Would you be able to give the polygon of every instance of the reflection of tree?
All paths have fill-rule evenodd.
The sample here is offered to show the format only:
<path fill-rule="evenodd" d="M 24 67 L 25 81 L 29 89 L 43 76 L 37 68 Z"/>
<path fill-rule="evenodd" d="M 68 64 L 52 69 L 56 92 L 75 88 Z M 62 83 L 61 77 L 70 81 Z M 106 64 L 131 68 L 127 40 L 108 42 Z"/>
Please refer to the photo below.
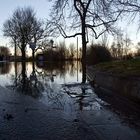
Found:
<path fill-rule="evenodd" d="M 71 77 L 75 77 L 76 73 L 78 77 L 78 75 L 79 71 L 81 74 L 82 68 L 81 70 L 82 65 L 81 67 L 81 62 L 79 61 L 75 62 L 77 61 L 68 61 L 55 63 L 51 63 L 39 61 L 38 63 L 37 61 L 37 67 L 41 69 L 43 69 L 39 72 L 37 73 L 41 76 L 42 74 L 42 78 L 45 78 L 46 76 L 51 78 L 54 80 L 55 75 L 56 76 L 60 78 L 61 80 L 62 78 L 65 79 L 67 75 L 67 74 L 71 76 Z"/>
<path fill-rule="evenodd" d="M 11 68 L 11 63 L 5 62 L 7 63 L 2 62 L 1 64 L 0 62 L 0 74 L 6 74 L 10 72 Z"/>
<path fill-rule="evenodd" d="M 50 63 L 42 62 L 38 62 L 37 65 L 39 68 L 42 68 L 42 72 L 41 70 L 40 75 L 50 77 L 50 79 L 51 79 L 55 78 L 53 77 L 57 75 L 58 76 L 59 74 L 60 78 L 65 77 L 66 74 L 69 68 L 67 64 L 65 62 L 61 63 Z"/>
<path fill-rule="evenodd" d="M 86 63 L 84 61 L 82 64 L 82 83 L 86 83 Z"/>
<path fill-rule="evenodd" d="M 26 95 L 29 95 L 36 98 L 40 96 L 41 96 L 41 94 L 44 89 L 42 83 L 39 81 L 35 72 L 35 66 L 33 61 L 32 69 L 32 73 L 28 76 L 27 77 L 26 67 L 26 63 L 24 62 L 22 62 L 22 69 L 20 74 L 16 72 L 19 70 L 17 70 L 18 66 L 17 68 L 17 63 L 15 63 L 15 79 L 13 85 L 14 89 L 17 91 Z"/>
<path fill-rule="evenodd" d="M 79 99 L 79 108 L 82 112 L 84 104 L 83 101 L 85 97 L 84 94 L 85 96 L 85 89 L 81 87 L 82 93 Z"/>
<path fill-rule="evenodd" d="M 20 63 L 16 62 L 14 64 L 15 68 L 15 72 L 14 76 L 12 76 L 13 85 L 10 87 L 12 87 L 17 91 L 30 96 L 37 97 L 41 96 L 44 92 L 44 91 L 47 92 L 49 92 L 50 91 L 50 95 L 49 94 L 49 93 L 47 93 L 50 97 L 52 93 L 51 92 L 52 89 L 53 91 L 54 86 L 51 90 L 51 88 L 50 86 L 54 84 L 53 83 L 58 85 L 55 80 L 66 78 L 67 74 L 73 77 L 77 74 L 77 67 L 79 70 L 80 66 L 80 64 L 78 68 L 77 65 L 77 63 L 70 62 L 60 63 L 55 63 L 37 62 L 37 64 L 36 66 L 34 61 L 30 65 L 29 63 L 27 64 L 24 62 Z M 27 70 L 28 68 L 28 72 Z"/>
<path fill-rule="evenodd" d="M 57 108 L 62 109 L 64 108 L 64 102 L 65 104 L 64 96 L 66 96 L 59 91 L 60 89 L 58 91 L 57 87 L 52 88 L 51 85 L 48 85 L 46 91 L 47 95 L 46 93 L 47 97 L 48 104 L 51 104 L 53 108 Z"/>

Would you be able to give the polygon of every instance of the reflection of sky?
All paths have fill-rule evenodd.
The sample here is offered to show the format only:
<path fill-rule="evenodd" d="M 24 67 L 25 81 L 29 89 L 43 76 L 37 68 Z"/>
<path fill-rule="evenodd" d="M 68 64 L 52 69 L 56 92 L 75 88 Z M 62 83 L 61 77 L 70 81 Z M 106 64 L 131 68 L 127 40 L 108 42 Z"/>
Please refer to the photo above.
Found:
<path fill-rule="evenodd" d="M 65 77 L 60 78 L 60 76 L 56 76 L 55 78 L 55 82 L 56 81 L 61 84 L 70 83 L 77 82 L 81 82 L 82 73 L 79 72 L 79 73 L 74 72 L 76 73 L 72 76 L 68 73 L 66 73 Z M 78 80 L 77 78 L 78 75 Z"/>
<path fill-rule="evenodd" d="M 57 76 L 53 76 L 54 82 L 54 83 L 59 84 L 72 83 L 72 82 L 76 83 L 77 82 L 81 82 L 82 76 L 81 72 L 79 72 L 79 69 L 77 73 L 77 69 L 74 69 L 73 73 L 71 74 L 69 70 L 66 70 L 65 74 L 64 75 L 60 73 L 56 74 L 58 73 L 53 73 Z M 12 84 L 12 80 L 14 80 L 15 74 L 14 62 L 13 64 L 12 62 L 12 66 L 9 72 L 10 73 L 5 73 L 4 75 L 0 74 L 0 85 L 3 86 L 11 85 Z M 32 63 L 27 63 L 26 67 L 27 71 L 27 77 L 31 77 L 30 76 L 32 72 Z M 46 84 L 45 82 L 48 82 L 48 84 L 51 83 L 52 76 L 50 74 L 49 76 L 50 72 L 47 72 L 47 69 L 46 71 L 47 75 L 48 76 L 43 76 L 44 79 L 45 77 L 46 81 L 44 81 L 44 85 L 45 84 Z M 21 72 L 21 64 L 18 68 L 18 76 Z M 41 68 L 37 68 L 36 66 L 36 70 L 39 72 L 43 71 L 42 70 Z M 37 77 L 39 80 L 43 80 L 42 77 Z"/>
<path fill-rule="evenodd" d="M 80 85 L 82 76 L 81 72 L 78 71 L 78 74 L 76 64 L 78 63 L 73 63 L 73 65 L 68 64 L 64 66 L 66 71 L 62 73 L 60 68 L 59 72 L 57 67 L 56 69 L 57 72 L 55 78 L 54 76 L 54 81 L 51 81 L 51 78 L 49 74 L 50 72 L 50 68 L 48 71 L 46 70 L 45 71 L 48 75 L 37 75 L 37 73 L 36 72 L 38 82 L 36 83 L 39 84 L 39 83 L 43 86 L 37 86 L 37 87 L 31 84 L 29 86 L 33 89 L 28 91 L 26 86 L 25 88 L 25 95 L 31 96 L 34 97 L 38 97 L 39 101 L 46 105 L 55 110 L 63 110 L 65 114 L 63 117 L 67 117 L 64 119 L 70 119 L 70 118 L 74 119 L 76 117 L 75 114 L 77 110 L 97 110 L 101 107 L 97 101 L 97 97 L 94 92 L 90 85 L 89 86 L 87 82 L 85 85 L 81 84 Z M 21 84 L 22 78 L 18 81 L 17 82 L 17 91 L 14 82 L 15 80 L 15 72 L 14 63 L 11 63 L 12 66 L 9 72 L 10 73 L 4 74 L 5 75 L 0 74 L 0 86 L 6 87 L 12 91 L 16 91 L 20 94 L 20 89 L 22 92 L 22 89 L 18 88 Z M 27 79 L 31 81 L 30 76 L 31 78 L 32 68 L 32 63 L 26 63 L 27 71 Z M 18 63 L 17 66 L 17 78 L 21 73 L 21 63 Z M 38 70 L 36 66 L 36 70 L 41 72 L 41 67 Z M 46 69 L 48 69 L 47 64 L 45 68 Z M 52 74 L 55 70 L 55 69 L 51 69 L 53 70 Z M 78 82 L 77 79 L 77 74 L 78 76 Z M 44 71 L 45 70 L 43 68 L 42 71 Z M 81 69 L 79 64 L 79 68 Z"/>

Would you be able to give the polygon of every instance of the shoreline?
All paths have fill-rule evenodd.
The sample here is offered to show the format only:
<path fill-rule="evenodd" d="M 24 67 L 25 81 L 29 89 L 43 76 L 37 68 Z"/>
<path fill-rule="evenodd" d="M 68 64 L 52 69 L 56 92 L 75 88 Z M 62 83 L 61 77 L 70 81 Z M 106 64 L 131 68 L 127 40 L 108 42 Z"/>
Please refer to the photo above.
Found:
<path fill-rule="evenodd" d="M 87 67 L 87 77 L 89 81 L 93 83 L 93 84 L 91 85 L 96 86 L 109 90 L 114 93 L 125 97 L 136 102 L 140 103 L 140 77 L 134 76 L 123 76 L 118 74 L 107 72 L 100 70 L 97 69 L 92 67 Z"/>

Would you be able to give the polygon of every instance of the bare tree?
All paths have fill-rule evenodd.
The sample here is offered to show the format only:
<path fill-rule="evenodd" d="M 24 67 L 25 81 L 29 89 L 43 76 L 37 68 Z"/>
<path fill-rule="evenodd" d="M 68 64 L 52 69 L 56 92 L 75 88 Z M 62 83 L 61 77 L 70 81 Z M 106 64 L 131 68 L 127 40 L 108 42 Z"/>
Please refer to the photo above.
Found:
<path fill-rule="evenodd" d="M 102 36 L 101 41 L 101 45 L 105 47 L 108 47 L 109 46 L 108 42 L 109 44 L 108 40 L 109 38 L 107 34 L 105 32 Z"/>
<path fill-rule="evenodd" d="M 126 57 L 129 53 L 130 47 L 132 44 L 132 42 L 130 38 L 129 39 L 127 32 L 124 37 L 124 54 Z"/>
<path fill-rule="evenodd" d="M 31 50 L 32 48 L 32 54 L 33 60 L 34 62 L 34 57 L 35 53 L 39 48 L 41 46 L 38 45 L 39 41 L 45 38 L 46 37 L 45 34 L 45 28 L 43 26 L 43 22 L 39 21 L 36 17 L 33 23 L 32 30 L 30 37 L 31 39 L 31 43 L 35 44 L 34 45 L 33 49 L 32 47 Z"/>
<path fill-rule="evenodd" d="M 75 48 L 73 43 L 72 42 L 69 46 L 69 54 L 70 52 L 69 56 L 70 55 L 69 57 L 72 61 L 74 59 L 76 52 Z"/>
<path fill-rule="evenodd" d="M 140 29 L 140 15 L 139 17 L 140 11 L 140 1 L 138 0 L 118 0 L 118 2 L 120 5 L 125 7 L 124 12 L 125 13 L 128 15 L 129 13 L 130 18 L 129 19 L 129 23 L 131 23 L 135 20 L 137 20 L 138 25 L 137 23 L 138 27 L 138 32 Z"/>
<path fill-rule="evenodd" d="M 117 43 L 113 42 L 112 43 L 110 50 L 112 57 L 116 59 L 117 57 L 117 49 L 116 44 Z"/>
<path fill-rule="evenodd" d="M 123 10 L 123 6 L 121 7 L 120 8 L 116 0 L 55 0 L 54 3 L 54 4 L 51 16 L 54 15 L 53 17 L 53 21 L 51 20 L 53 24 L 56 25 L 63 37 L 67 38 L 72 37 L 76 37 L 74 36 L 81 35 L 82 37 L 82 60 L 86 61 L 85 60 L 86 56 L 86 45 L 88 42 L 88 34 L 90 30 L 91 30 L 93 34 L 96 39 L 100 36 L 107 31 L 110 32 L 114 31 L 112 27 L 113 23 L 117 21 Z M 74 29 L 75 30 L 76 30 L 75 34 L 71 35 L 67 35 L 66 32 L 66 28 L 69 28 L 65 25 L 69 25 L 69 27 Z M 66 21 L 69 21 L 69 23 L 66 23 Z"/>
<path fill-rule="evenodd" d="M 9 48 L 8 48 L 4 46 L 0 46 L 0 61 L 9 59 L 10 53 L 10 52 Z"/>
<path fill-rule="evenodd" d="M 139 56 L 140 56 L 140 42 L 138 42 L 136 46 L 136 54 L 134 55 Z"/>
<path fill-rule="evenodd" d="M 140 12 L 140 1 L 138 0 L 118 0 L 118 3 L 124 6 L 125 6 L 125 11 L 131 13 L 133 13 Z"/>
<path fill-rule="evenodd" d="M 59 57 L 60 60 L 65 60 L 66 56 L 66 46 L 65 42 L 59 42 L 59 47 L 57 47 L 58 49 L 60 59 Z"/>
<path fill-rule="evenodd" d="M 117 53 L 117 57 L 120 59 L 124 58 L 123 57 L 124 50 L 124 46 L 123 33 L 122 34 L 120 29 L 120 33 L 117 35 L 116 40 Z"/>
<path fill-rule="evenodd" d="M 51 22 L 50 24 L 55 26 L 55 29 L 58 28 L 61 34 L 64 38 L 77 37 L 75 36 L 81 35 L 82 41 L 82 63 L 85 67 L 86 61 L 86 48 L 88 41 L 88 36 L 92 31 L 92 35 L 97 39 L 103 34 L 107 31 L 112 33 L 115 32 L 115 28 L 113 28 L 114 23 L 117 21 L 121 14 L 124 8 L 119 6 L 118 0 L 50 0 L 54 3 L 53 7 L 51 16 L 52 16 Z M 67 30 L 67 29 L 71 29 L 68 32 L 72 32 L 72 28 L 75 33 L 71 35 L 67 35 Z M 86 76 L 87 75 L 83 76 L 83 82 L 85 82 Z M 83 69 L 83 73 L 86 73 L 86 68 L 84 67 Z M 69 26 L 70 28 L 67 27 Z"/>
<path fill-rule="evenodd" d="M 42 25 L 42 24 L 36 17 L 33 9 L 29 7 L 27 8 L 20 8 L 16 9 L 11 18 L 6 21 L 3 26 L 4 37 L 5 36 L 9 37 L 14 41 L 15 47 L 15 48 L 17 47 L 17 43 L 21 51 L 22 55 L 22 60 L 25 60 L 26 56 L 26 48 L 27 44 L 29 44 L 32 40 L 35 44 L 43 35 L 44 31 Z M 34 57 L 34 53 L 33 51 L 33 55 Z M 16 49 L 14 50 L 16 51 Z"/>

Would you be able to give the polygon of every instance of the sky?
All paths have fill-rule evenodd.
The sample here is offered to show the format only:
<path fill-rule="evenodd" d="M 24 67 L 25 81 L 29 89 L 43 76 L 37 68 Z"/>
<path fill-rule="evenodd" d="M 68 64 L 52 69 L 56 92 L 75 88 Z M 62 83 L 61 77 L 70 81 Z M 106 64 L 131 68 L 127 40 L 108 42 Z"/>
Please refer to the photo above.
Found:
<path fill-rule="evenodd" d="M 51 7 L 50 5 L 51 3 L 46 0 L 1 0 L 0 3 L 0 45 L 5 45 L 9 42 L 8 41 L 4 36 L 3 38 L 3 33 L 2 31 L 3 27 L 3 23 L 8 19 L 10 18 L 8 17 L 11 17 L 15 9 L 19 7 L 26 7 L 30 6 L 35 10 L 37 17 L 43 19 L 47 19 L 49 16 L 49 12 Z"/>
<path fill-rule="evenodd" d="M 13 13 L 16 8 L 21 7 L 26 7 L 31 6 L 35 11 L 38 18 L 44 19 L 48 19 L 51 7 L 51 2 L 50 4 L 49 0 L 1 0 L 0 3 L 0 46 L 4 45 L 4 46 L 8 45 L 7 46 L 11 44 L 7 43 L 10 41 L 5 37 L 3 37 L 3 33 L 2 31 L 3 27 L 3 23 L 12 16 Z M 126 31 L 131 40 L 133 40 L 136 44 L 136 42 L 140 41 L 140 37 L 139 39 L 140 34 L 135 34 L 137 33 L 137 29 L 136 24 L 138 23 L 132 22 L 128 27 L 128 24 L 124 24 L 125 21 L 121 21 L 119 26 L 121 27 L 119 28 L 124 28 Z M 76 42 L 76 39 L 71 39 L 73 40 L 65 40 L 65 42 L 71 42 L 69 41 Z M 127 20 L 127 17 L 126 18 Z M 61 39 L 62 41 L 62 38 Z"/>
<path fill-rule="evenodd" d="M 29 6 L 33 8 L 36 13 L 36 16 L 39 18 L 44 20 L 49 18 L 49 14 L 51 9 L 51 2 L 48 1 L 50 0 L 1 0 L 0 3 L 0 46 L 10 46 L 10 39 L 7 38 L 3 36 L 3 25 L 5 21 L 11 17 L 16 8 L 21 7 L 27 7 Z M 76 39 L 67 39 L 67 42 L 76 42 Z M 64 40 L 61 36 L 60 40 L 62 41 Z M 13 49 L 11 49 L 12 51 L 13 54 Z M 58 38 L 56 41 L 58 42 Z"/>

